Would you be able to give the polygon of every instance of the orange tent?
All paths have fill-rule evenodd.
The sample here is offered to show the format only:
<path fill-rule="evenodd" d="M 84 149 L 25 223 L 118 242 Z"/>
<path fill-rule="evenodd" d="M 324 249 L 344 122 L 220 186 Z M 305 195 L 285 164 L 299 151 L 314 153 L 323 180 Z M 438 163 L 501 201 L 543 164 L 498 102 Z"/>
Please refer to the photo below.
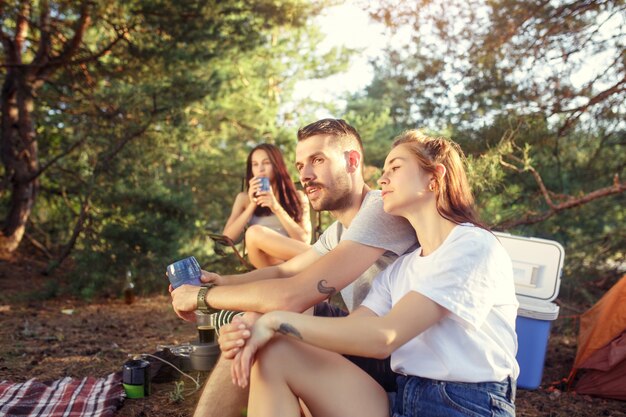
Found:
<path fill-rule="evenodd" d="M 592 307 L 581 316 L 580 329 L 578 340 L 578 348 L 570 380 L 570 382 L 578 370 L 584 370 L 575 384 L 574 390 L 578 393 L 617 399 L 626 400 L 626 276 L 624 276 Z"/>

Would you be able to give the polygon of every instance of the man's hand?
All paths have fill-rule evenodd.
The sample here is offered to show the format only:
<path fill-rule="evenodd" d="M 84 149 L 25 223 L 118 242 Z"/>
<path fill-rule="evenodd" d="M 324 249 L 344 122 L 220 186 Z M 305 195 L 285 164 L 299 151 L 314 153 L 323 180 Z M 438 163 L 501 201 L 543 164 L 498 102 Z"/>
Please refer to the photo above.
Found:
<path fill-rule="evenodd" d="M 250 336 L 250 330 L 258 318 L 262 315 L 254 312 L 248 312 L 241 316 L 235 316 L 230 324 L 225 325 L 220 328 L 220 336 L 218 340 L 222 354 L 222 358 L 227 359 L 233 359 L 244 345 L 246 341 Z"/>
<path fill-rule="evenodd" d="M 194 312 L 197 308 L 197 298 L 200 287 L 196 285 L 192 285 L 184 284 L 170 292 L 172 297 L 172 305 L 177 315 L 187 321 L 195 322 L 195 314 Z"/>
<path fill-rule="evenodd" d="M 202 274 L 200 278 L 201 282 L 204 283 L 213 283 L 216 285 L 226 285 L 226 279 L 220 275 L 219 274 L 202 270 Z"/>

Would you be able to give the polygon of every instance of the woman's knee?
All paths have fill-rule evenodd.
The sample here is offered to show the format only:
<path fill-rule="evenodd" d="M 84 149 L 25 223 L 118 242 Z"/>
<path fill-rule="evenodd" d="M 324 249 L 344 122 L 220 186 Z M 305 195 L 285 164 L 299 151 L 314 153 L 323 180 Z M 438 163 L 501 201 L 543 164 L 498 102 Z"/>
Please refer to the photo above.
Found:
<path fill-rule="evenodd" d="M 272 340 L 260 351 L 256 355 L 256 360 L 254 364 L 254 368 L 265 375 L 272 374 L 283 373 L 291 368 L 289 364 L 293 358 L 297 355 L 297 345 L 285 337 L 277 337 Z"/>
<path fill-rule="evenodd" d="M 265 233 L 265 227 L 260 225 L 252 225 L 246 229 L 245 235 L 246 245 L 255 245 L 262 240 Z"/>

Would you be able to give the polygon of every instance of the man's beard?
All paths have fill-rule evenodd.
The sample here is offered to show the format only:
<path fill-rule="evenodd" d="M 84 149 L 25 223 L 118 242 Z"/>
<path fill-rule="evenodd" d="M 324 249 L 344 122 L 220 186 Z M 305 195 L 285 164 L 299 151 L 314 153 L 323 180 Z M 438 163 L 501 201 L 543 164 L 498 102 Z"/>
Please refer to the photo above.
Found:
<path fill-rule="evenodd" d="M 340 211 L 350 206 L 351 200 L 350 186 L 345 176 L 341 176 L 328 187 L 315 182 L 308 183 L 306 186 L 315 186 L 319 188 L 321 192 L 321 197 L 314 201 L 310 201 L 312 208 L 317 211 Z"/>

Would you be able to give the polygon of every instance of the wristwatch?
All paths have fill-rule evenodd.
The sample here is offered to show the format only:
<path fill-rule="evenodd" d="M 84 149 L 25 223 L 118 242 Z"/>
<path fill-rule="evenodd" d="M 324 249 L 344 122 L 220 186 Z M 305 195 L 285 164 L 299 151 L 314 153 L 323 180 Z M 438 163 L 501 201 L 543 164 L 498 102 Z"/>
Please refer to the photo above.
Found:
<path fill-rule="evenodd" d="M 201 312 L 205 314 L 210 314 L 218 312 L 220 310 L 214 308 L 209 305 L 206 299 L 209 290 L 216 285 L 212 283 L 208 283 L 202 285 L 198 293 L 197 298 L 197 309 Z"/>

